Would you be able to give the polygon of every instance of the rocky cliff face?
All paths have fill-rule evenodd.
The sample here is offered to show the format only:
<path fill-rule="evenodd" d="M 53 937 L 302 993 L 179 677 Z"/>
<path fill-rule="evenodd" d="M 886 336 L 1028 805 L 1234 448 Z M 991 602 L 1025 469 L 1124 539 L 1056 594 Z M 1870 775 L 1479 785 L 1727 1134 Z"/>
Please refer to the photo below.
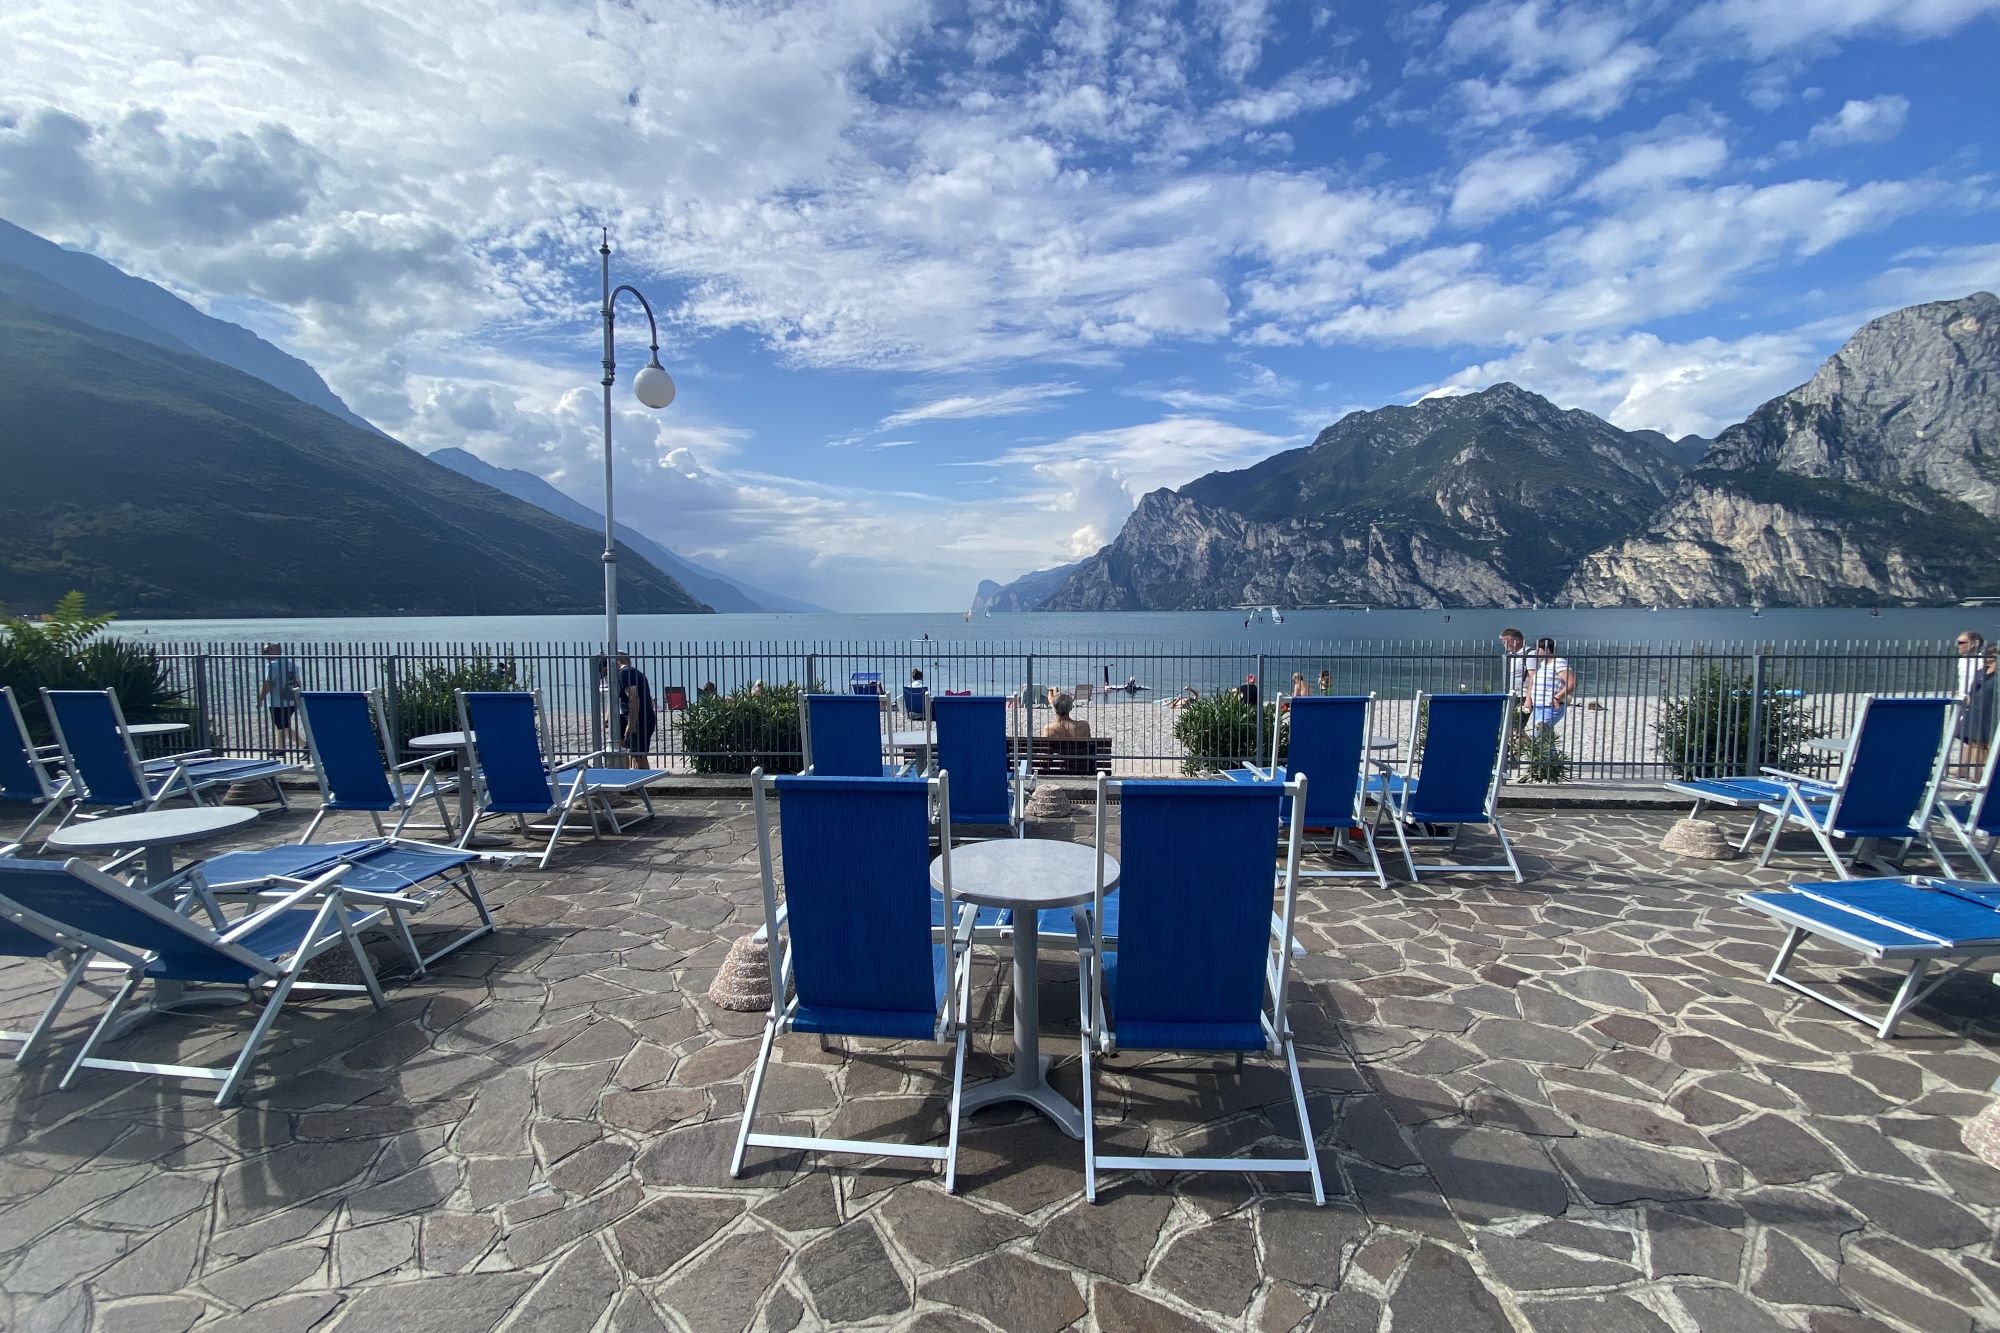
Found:
<path fill-rule="evenodd" d="M 1592 554 L 1580 563 L 1559 598 L 1588 605 L 1774 603 L 1806 606 L 1948 600 L 2000 590 L 1994 553 L 2000 534 L 2000 298 L 1978 292 L 1967 299 L 1909 307 L 1865 325 L 1808 383 L 1760 407 L 1748 420 L 1725 431 L 1638 535 Z"/>
<path fill-rule="evenodd" d="M 983 579 L 976 590 L 971 606 L 973 614 L 1026 612 L 1041 609 L 1042 604 L 1078 565 L 1074 563 L 1024 574 L 1006 585 Z"/>
<path fill-rule="evenodd" d="M 1551 597 L 1583 555 L 1632 530 L 1669 492 L 1679 468 L 1666 454 L 1587 413 L 1565 410 L 1510 383 L 1479 393 L 1351 414 L 1304 447 L 1238 472 L 1211 474 L 1178 491 L 1145 496 L 1115 542 L 1077 568 L 1043 605 L 1050 610 L 1196 609 L 1250 602 L 1299 607 L 1351 600 L 1386 606 L 1519 605 Z"/>

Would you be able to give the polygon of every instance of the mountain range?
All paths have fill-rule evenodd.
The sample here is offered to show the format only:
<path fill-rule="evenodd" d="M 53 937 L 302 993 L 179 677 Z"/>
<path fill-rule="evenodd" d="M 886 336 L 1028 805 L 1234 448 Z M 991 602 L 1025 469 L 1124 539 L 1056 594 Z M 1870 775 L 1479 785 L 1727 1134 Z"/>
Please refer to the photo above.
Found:
<path fill-rule="evenodd" d="M 591 552 L 581 582 L 551 567 L 577 558 L 578 526 L 601 535 L 602 516 L 529 473 L 494 467 L 459 449 L 443 450 L 427 463 L 350 409 L 310 365 L 256 336 L 90 254 L 68 250 L 0 219 L 0 310 L 11 339 L 0 351 L 0 374 L 21 397 L 0 402 L 10 412 L 0 449 L 16 479 L 34 473 L 46 487 L 93 495 L 99 505 L 122 508 L 132 530 L 167 537 L 188 515 L 160 513 L 147 482 L 183 442 L 173 436 L 212 415 L 248 437 L 279 434 L 296 446 L 331 435 L 362 459 L 368 448 L 268 396 L 251 393 L 209 372 L 181 376 L 117 340 L 248 376 L 419 461 L 383 453 L 380 477 L 398 476 L 408 499 L 422 505 L 496 514 L 544 534 L 513 554 L 530 558 L 514 578 L 515 559 L 501 559 L 485 581 L 406 602 L 391 588 L 362 589 L 376 569 L 340 541 L 303 542 L 291 548 L 313 576 L 288 586 L 282 605 L 254 600 L 235 578 L 189 567 L 148 577 L 108 568 L 72 542 L 24 555 L 0 571 L 0 605 L 35 611 L 72 585 L 129 615 L 358 614 L 402 610 L 507 613 L 599 609 L 601 536 L 581 539 Z M 738 584 L 621 524 L 621 592 L 628 610 L 819 610 L 808 603 Z M 93 477 L 70 476 L 83 459 L 51 450 L 71 426 L 36 415 L 35 395 L 69 377 L 77 394 L 98 399 L 92 413 L 119 446 L 110 466 Z M 245 462 L 244 476 L 263 478 L 261 495 L 221 475 L 195 508 L 283 513 L 273 498 L 296 492 L 291 454 L 278 449 Z M 155 415 L 113 386 L 87 383 L 99 375 L 92 356 L 140 358 L 146 369 L 175 382 L 167 410 Z M 255 547 L 232 548 L 234 525 L 219 522 L 210 541 L 219 564 L 240 567 L 269 559 Z M 12 502 L 0 497 L 0 515 L 38 528 L 37 495 L 16 487 Z M 47 335 L 86 359 L 64 363 L 22 340 Z M 412 549 L 429 546 L 432 535 L 411 536 Z M 37 457 L 12 463 L 16 451 L 33 449 Z M 311 528 L 313 513 L 294 516 Z"/>
<path fill-rule="evenodd" d="M 1044 570 L 1003 586 L 982 582 L 978 598 L 998 610 L 1198 609 L 1257 603 L 1304 607 L 1342 601 L 1388 606 L 1634 605 L 1856 605 L 1893 601 L 1938 602 L 2000 592 L 2000 360 L 2000 300 L 1978 294 L 1907 308 L 1868 323 L 1804 385 L 1768 403 L 1715 439 L 1620 429 L 1585 411 L 1566 410 L 1513 384 L 1347 415 L 1304 448 L 1143 496 L 1115 540 L 1053 581 Z"/>

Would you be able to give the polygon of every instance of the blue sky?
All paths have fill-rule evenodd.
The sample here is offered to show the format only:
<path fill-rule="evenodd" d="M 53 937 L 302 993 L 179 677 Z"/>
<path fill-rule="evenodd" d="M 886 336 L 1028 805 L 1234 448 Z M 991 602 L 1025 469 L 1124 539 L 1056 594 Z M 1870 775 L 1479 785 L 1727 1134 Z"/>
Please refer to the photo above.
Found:
<path fill-rule="evenodd" d="M 357 410 L 420 450 L 456 444 L 600 502 L 596 227 L 613 228 L 616 277 L 649 293 L 680 399 L 650 414 L 628 394 L 646 342 L 636 306 L 620 311 L 619 516 L 693 558 L 844 610 L 963 606 L 975 582 L 1081 557 L 1114 535 L 1139 494 L 1305 443 L 1343 413 L 1508 379 L 1626 426 L 1711 434 L 1797 382 L 1869 316 L 2000 284 L 1992 73 L 2000 0 L 1724 0 L 1446 5 L 867 0 L 726 7 L 699 3 L 282 6 L 197 0 L 97 4 L 88 26 L 57 0 L 13 0 L 0 14 L 0 217 L 104 256 L 308 357 Z"/>

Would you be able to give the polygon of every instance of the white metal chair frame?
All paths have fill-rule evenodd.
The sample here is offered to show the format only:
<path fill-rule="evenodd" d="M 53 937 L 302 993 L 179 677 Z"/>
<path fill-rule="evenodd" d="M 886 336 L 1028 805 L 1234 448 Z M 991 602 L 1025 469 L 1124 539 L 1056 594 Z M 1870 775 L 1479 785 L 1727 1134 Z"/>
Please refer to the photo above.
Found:
<path fill-rule="evenodd" d="M 751 775 L 766 918 L 772 1000 L 730 1165 L 731 1178 L 740 1176 L 747 1149 L 752 1146 L 944 1162 L 944 1188 L 955 1193 L 960 1120 L 968 1030 L 972 912 L 952 934 L 952 973 L 934 1027 L 933 1040 L 954 1045 L 948 1140 L 944 1147 L 885 1141 L 832 1139 L 814 1136 L 755 1133 L 751 1127 L 775 1040 L 789 1029 L 798 1005 L 797 996 L 790 995 L 792 966 L 790 941 L 778 939 L 788 917 L 780 897 L 771 842 L 768 797 L 776 782 L 759 767 Z M 940 877 L 947 924 L 955 920 L 949 839 L 940 843 Z M 927 779 L 935 808 L 949 810 L 948 774 L 940 773 Z"/>
<path fill-rule="evenodd" d="M 1510 872 L 1517 884 L 1526 881 L 1498 815 L 1498 793 L 1507 768 L 1508 743 L 1516 707 L 1511 699 L 1502 712 L 1495 760 L 1484 799 L 1486 822 L 1500 842 L 1505 864 L 1470 865 L 1452 862 L 1419 863 L 1413 858 L 1415 845 L 1441 847 L 1447 852 L 1455 852 L 1465 824 L 1452 824 L 1449 836 L 1411 835 L 1406 826 L 1411 822 L 1408 785 L 1389 782 L 1398 762 L 1393 759 L 1370 760 L 1380 770 L 1382 783 L 1374 824 L 1377 834 L 1385 814 L 1392 822 L 1412 883 L 1421 883 L 1421 874 Z M 1420 779 L 1419 752 L 1420 731 L 1429 694 L 1420 692 L 1416 698 L 1405 748 L 1405 766 Z"/>
<path fill-rule="evenodd" d="M 1293 776 L 1283 785 L 1292 802 L 1285 868 L 1279 883 L 1283 903 L 1273 918 L 1266 962 L 1266 1007 L 1261 1016 L 1268 1056 L 1285 1060 L 1304 1149 L 1298 1158 L 1200 1158 L 1165 1155 L 1098 1155 L 1095 1144 L 1093 1047 L 1106 1058 L 1118 1054 L 1114 1021 L 1110 1023 L 1103 992 L 1103 973 L 1099 963 L 1108 947 L 1103 934 L 1108 797 L 1125 784 L 1100 773 L 1097 783 L 1095 825 L 1096 881 L 1088 932 L 1079 921 L 1079 1017 L 1081 1029 L 1085 1187 L 1086 1201 L 1096 1202 L 1098 1170 L 1298 1173 L 1309 1175 L 1315 1204 L 1323 1207 L 1326 1197 L 1287 1010 L 1287 1001 L 1307 779 L 1304 775 Z M 1243 1052 L 1232 1050 L 1231 1054 L 1240 1068 Z"/>
<path fill-rule="evenodd" d="M 452 834 L 450 816 L 442 794 L 456 790 L 457 777 L 441 778 L 436 770 L 451 754 L 442 752 L 407 761 L 394 762 L 395 747 L 379 691 L 366 691 L 367 704 L 387 767 L 387 779 L 392 795 L 392 810 L 400 812 L 392 831 L 385 831 L 379 811 L 367 811 L 378 837 L 400 839 L 417 805 L 429 794 L 440 817 L 439 829 L 447 838 Z M 301 703 L 297 716 L 321 791 L 322 805 L 298 840 L 307 844 L 330 811 L 325 804 L 334 796 L 311 726 L 309 710 Z M 414 789 L 405 789 L 402 773 L 415 767 L 423 770 Z"/>

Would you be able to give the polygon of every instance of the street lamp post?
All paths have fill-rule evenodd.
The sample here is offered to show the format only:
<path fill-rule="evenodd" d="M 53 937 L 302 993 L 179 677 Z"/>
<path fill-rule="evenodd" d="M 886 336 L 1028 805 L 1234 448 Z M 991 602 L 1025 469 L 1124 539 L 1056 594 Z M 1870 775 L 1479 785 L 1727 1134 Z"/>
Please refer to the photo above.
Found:
<path fill-rule="evenodd" d="M 606 227 L 600 247 L 603 295 L 603 416 L 605 493 L 604 510 L 604 548 L 601 558 L 604 571 L 605 650 L 607 678 L 615 691 L 616 676 L 612 673 L 619 642 L 616 577 L 616 552 L 612 426 L 612 388 L 615 378 L 614 336 L 616 299 L 628 293 L 639 302 L 648 319 L 651 351 L 649 362 L 634 378 L 634 393 L 647 408 L 662 409 L 673 403 L 676 391 L 673 380 L 659 362 L 657 324 L 651 306 L 642 293 L 627 283 L 613 289 L 609 277 L 610 246 Z M 606 744 L 610 741 L 617 710 L 615 699 L 605 715 Z"/>

